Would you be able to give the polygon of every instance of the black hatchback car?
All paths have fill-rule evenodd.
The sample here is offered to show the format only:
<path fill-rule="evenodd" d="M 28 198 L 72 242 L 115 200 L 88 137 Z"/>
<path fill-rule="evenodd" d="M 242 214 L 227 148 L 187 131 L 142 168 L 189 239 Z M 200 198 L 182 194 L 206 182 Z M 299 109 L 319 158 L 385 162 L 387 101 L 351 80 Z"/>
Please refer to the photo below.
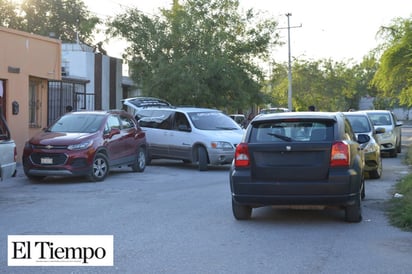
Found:
<path fill-rule="evenodd" d="M 135 172 L 143 172 L 146 165 L 146 138 L 145 134 L 138 125 L 137 121 L 127 112 L 119 110 L 110 110 L 108 111 L 84 111 L 67 113 L 58 119 L 53 125 L 34 136 L 26 142 L 23 153 L 22 160 L 24 172 L 29 179 L 41 179 L 47 176 L 87 176 L 93 181 L 103 181 L 108 174 L 111 168 L 119 166 L 130 166 Z"/>
<path fill-rule="evenodd" d="M 356 137 L 346 117 L 341 113 L 317 112 L 285 112 L 283 113 L 258 115 L 249 125 L 241 143 L 236 148 L 235 157 L 230 170 L 230 181 L 233 215 L 237 220 L 250 219 L 253 208 L 264 206 L 303 206 L 319 207 L 336 206 L 345 210 L 345 219 L 349 222 L 358 222 L 362 220 L 361 209 L 361 200 L 365 196 L 364 187 L 364 156 L 359 144 L 370 140 L 368 135 L 360 134 Z"/>

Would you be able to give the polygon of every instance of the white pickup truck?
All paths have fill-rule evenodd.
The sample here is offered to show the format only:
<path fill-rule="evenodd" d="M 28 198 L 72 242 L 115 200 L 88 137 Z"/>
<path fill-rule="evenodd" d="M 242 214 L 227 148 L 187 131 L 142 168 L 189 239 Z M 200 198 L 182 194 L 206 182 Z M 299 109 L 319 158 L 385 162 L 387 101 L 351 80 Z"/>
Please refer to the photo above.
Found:
<path fill-rule="evenodd" d="M 2 181 L 8 178 L 16 176 L 16 158 L 17 154 L 16 147 L 15 143 L 11 136 L 9 128 L 0 108 L 0 176 Z"/>

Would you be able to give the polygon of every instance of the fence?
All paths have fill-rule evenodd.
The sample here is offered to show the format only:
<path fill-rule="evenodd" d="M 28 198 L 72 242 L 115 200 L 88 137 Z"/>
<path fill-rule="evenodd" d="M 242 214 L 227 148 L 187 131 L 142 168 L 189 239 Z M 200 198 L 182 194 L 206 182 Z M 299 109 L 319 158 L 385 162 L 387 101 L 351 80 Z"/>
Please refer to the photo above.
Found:
<path fill-rule="evenodd" d="M 48 81 L 48 104 L 47 120 L 49 125 L 59 117 L 67 111 L 67 107 L 71 106 L 72 111 L 85 110 L 95 110 L 95 93 L 86 93 L 86 83 L 82 82 L 60 81 Z"/>

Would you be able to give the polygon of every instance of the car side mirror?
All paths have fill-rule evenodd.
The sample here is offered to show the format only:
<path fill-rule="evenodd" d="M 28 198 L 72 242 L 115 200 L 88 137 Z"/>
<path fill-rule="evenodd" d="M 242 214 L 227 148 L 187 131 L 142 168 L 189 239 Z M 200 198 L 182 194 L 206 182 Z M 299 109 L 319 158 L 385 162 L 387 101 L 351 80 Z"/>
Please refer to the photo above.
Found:
<path fill-rule="evenodd" d="M 370 136 L 366 134 L 359 134 L 357 138 L 357 142 L 361 144 L 362 144 L 366 143 L 370 141 Z"/>
<path fill-rule="evenodd" d="M 120 129 L 118 128 L 113 128 L 105 135 L 109 138 L 110 138 L 117 134 L 120 134 Z"/>

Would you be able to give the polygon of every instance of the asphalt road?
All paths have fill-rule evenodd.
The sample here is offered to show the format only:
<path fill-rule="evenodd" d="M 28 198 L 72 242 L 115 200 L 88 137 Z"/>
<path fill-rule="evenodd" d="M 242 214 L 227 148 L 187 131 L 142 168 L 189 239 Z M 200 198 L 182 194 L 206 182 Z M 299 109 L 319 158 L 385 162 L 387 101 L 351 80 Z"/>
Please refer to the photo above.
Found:
<path fill-rule="evenodd" d="M 281 210 L 268 207 L 254 210 L 251 221 L 235 221 L 232 215 L 228 173 L 228 166 L 214 167 L 208 172 L 200 172 L 193 166 L 174 161 L 155 161 L 142 173 L 133 173 L 128 169 L 117 169 L 102 183 L 91 183 L 79 178 L 63 179 L 52 178 L 40 183 L 29 182 L 20 169 L 16 178 L 0 183 L 0 273 L 313 273 L 412 273 L 412 233 L 403 231 L 390 225 L 384 211 L 385 204 L 393 194 L 393 185 L 408 172 L 408 168 L 401 163 L 406 149 L 396 158 L 383 158 L 384 169 L 383 176 L 380 180 L 366 180 L 366 198 L 363 204 L 363 222 L 356 224 L 344 223 L 344 211 L 330 209 L 324 210 Z M 7 267 L 7 235 L 114 235 L 114 267 Z M 404 145 L 412 139 L 412 129 L 405 127 L 403 131 Z"/>

